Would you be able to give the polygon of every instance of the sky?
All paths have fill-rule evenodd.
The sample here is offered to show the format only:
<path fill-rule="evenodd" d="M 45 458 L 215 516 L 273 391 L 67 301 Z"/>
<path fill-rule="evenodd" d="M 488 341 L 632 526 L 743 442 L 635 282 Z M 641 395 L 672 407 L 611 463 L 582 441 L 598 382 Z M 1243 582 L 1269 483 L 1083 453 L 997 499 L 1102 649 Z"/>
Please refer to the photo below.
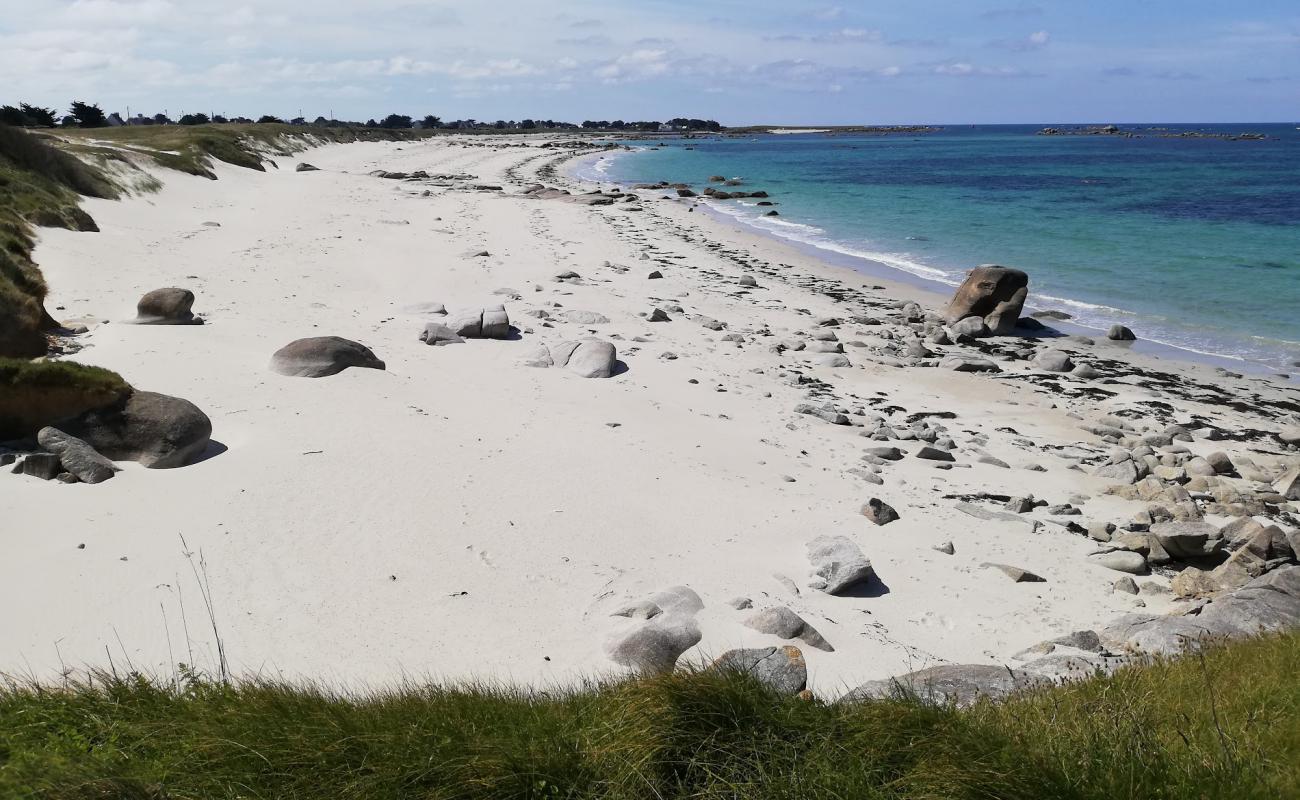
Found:
<path fill-rule="evenodd" d="M 986 0 L 848 0 L 826 3 L 791 0 L 408 0 L 0 0 L 0 103 L 27 102 L 65 110 L 73 99 L 99 103 L 108 111 L 298 116 L 365 120 L 395 113 L 451 119 L 661 120 L 679 116 L 715 119 L 725 124 L 901 124 L 1300 121 L 1300 0 Z"/>

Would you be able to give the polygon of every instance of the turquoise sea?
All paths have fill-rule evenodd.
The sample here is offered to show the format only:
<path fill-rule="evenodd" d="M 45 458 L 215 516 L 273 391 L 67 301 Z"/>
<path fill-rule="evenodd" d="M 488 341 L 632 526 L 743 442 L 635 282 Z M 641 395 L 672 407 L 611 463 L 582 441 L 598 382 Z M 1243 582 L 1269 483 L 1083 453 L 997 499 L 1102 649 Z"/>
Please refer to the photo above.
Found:
<path fill-rule="evenodd" d="M 1103 329 L 1116 322 L 1131 326 L 1142 338 L 1201 353 L 1239 359 L 1251 366 L 1293 370 L 1300 357 L 1300 128 L 1275 125 L 1124 125 L 1140 136 L 1039 136 L 1040 126 L 947 127 L 937 132 L 913 135 L 801 134 L 626 142 L 633 149 L 581 167 L 580 178 L 625 184 L 666 180 L 704 188 L 710 174 L 744 178 L 744 190 L 767 190 L 781 216 L 768 218 L 754 200 L 715 202 L 711 206 L 769 234 L 855 260 L 868 272 L 880 270 L 867 259 L 928 281 L 955 286 L 969 267 L 990 262 L 1024 269 L 1031 275 L 1031 305 L 1067 311 L 1084 327 Z M 1188 131 L 1267 134 L 1265 141 L 1174 137 Z"/>

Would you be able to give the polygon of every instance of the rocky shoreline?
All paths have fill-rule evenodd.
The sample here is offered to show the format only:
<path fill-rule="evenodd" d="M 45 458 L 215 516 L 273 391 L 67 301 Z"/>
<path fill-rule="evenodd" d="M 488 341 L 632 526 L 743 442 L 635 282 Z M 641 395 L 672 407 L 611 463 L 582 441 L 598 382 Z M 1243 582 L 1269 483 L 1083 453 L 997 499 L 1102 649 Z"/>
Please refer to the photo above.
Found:
<path fill-rule="evenodd" d="M 71 234 L 50 234 L 38 253 L 71 317 L 106 320 L 134 296 L 142 318 L 192 323 L 161 328 L 92 322 L 76 339 L 80 359 L 120 371 L 127 380 L 191 398 L 210 427 L 201 437 L 161 434 L 190 462 L 216 438 L 221 446 L 162 486 L 91 457 L 133 458 L 87 425 L 43 429 L 35 442 L 71 474 L 118 474 L 52 507 L 36 481 L 4 479 L 20 525 L 54 524 L 54 539 L 24 544 L 5 575 L 15 602 L 36 570 L 78 590 L 5 634 L 18 656 L 47 665 L 50 632 L 68 633 L 62 652 L 95 659 L 109 626 L 171 597 L 175 532 L 142 516 L 150 500 L 195 520 L 186 536 L 209 548 L 221 601 L 245 664 L 269 661 L 303 675 L 349 652 L 361 677 L 382 679 L 400 662 L 455 675 L 479 675 L 493 662 L 525 682 L 560 680 L 613 669 L 656 670 L 687 662 L 739 664 L 794 692 L 868 697 L 902 674 L 956 700 L 1092 673 L 1212 638 L 1299 625 L 1300 394 L 1282 382 L 1141 357 L 1122 346 L 1135 332 L 1116 330 L 1105 340 L 1065 335 L 1022 311 L 1033 295 L 1032 271 L 980 266 L 946 306 L 913 289 L 869 281 L 696 212 L 696 204 L 724 202 L 736 193 L 659 184 L 612 192 L 564 178 L 557 167 L 589 150 L 550 136 L 415 143 L 332 146 L 310 152 L 312 168 L 248 176 L 231 172 L 203 187 L 180 178 L 163 190 L 185 217 L 103 200 L 93 211 L 103 230 L 145 229 L 113 256 L 114 281 L 86 271 Z M 166 663 L 157 625 L 130 625 L 132 655 L 145 665 Z M 97 557 L 101 547 L 142 557 L 133 574 L 109 579 Z M 341 645 L 315 617 L 320 610 L 351 625 L 357 640 Z M 340 542 L 358 534 L 368 543 L 358 559 L 341 557 Z M 159 257 L 157 241 L 184 254 L 184 270 Z M 197 295 L 205 305 L 201 326 L 189 311 Z M 108 518 L 102 544 L 85 532 Z"/>

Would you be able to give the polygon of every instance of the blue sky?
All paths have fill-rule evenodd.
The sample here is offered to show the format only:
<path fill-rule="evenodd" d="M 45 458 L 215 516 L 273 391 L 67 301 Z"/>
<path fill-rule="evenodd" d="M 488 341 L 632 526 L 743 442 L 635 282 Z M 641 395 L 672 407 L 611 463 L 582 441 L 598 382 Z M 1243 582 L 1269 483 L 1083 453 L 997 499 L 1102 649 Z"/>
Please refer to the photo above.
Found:
<path fill-rule="evenodd" d="M 793 0 L 373 0 L 362 2 L 323 0 L 0 0 L 0 103 L 26 101 L 64 109 L 73 98 L 100 102 L 108 110 L 297 115 L 368 119 L 393 112 L 449 118 L 658 119 L 679 116 L 715 118 L 725 124 L 992 123 L 1001 122 L 1292 121 L 1300 118 L 1300 1 L 1263 0 L 1075 0 L 1071 2 L 916 0 L 812 2 Z"/>

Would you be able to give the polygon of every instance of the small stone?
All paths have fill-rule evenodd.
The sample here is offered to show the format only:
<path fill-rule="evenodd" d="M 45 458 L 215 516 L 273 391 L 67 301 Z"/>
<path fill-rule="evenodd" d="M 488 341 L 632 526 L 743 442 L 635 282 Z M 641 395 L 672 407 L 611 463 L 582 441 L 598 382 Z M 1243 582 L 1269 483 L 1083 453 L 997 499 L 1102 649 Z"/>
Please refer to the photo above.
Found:
<path fill-rule="evenodd" d="M 950 452 L 930 446 L 924 446 L 915 453 L 915 457 L 922 459 L 947 462 L 952 462 L 956 460 Z"/>
<path fill-rule="evenodd" d="M 1147 565 L 1146 558 L 1140 553 L 1128 550 L 1114 550 L 1109 552 L 1094 554 L 1088 557 L 1089 561 L 1109 569 L 1132 574 L 1141 575 L 1147 573 Z"/>
<path fill-rule="evenodd" d="M 745 620 L 744 625 L 760 632 L 774 635 L 787 640 L 798 639 L 813 647 L 831 653 L 835 649 L 824 639 L 820 633 L 797 614 L 785 606 L 777 606 L 755 613 Z"/>
<path fill-rule="evenodd" d="M 1113 585 L 1113 591 L 1136 595 L 1139 593 L 1139 589 L 1133 578 L 1126 576 L 1115 581 Z"/>
<path fill-rule="evenodd" d="M 947 541 L 933 547 L 934 550 L 948 555 L 953 555 L 955 552 L 955 547 L 951 541 Z"/>
<path fill-rule="evenodd" d="M 34 453 L 25 457 L 14 470 L 16 473 L 47 480 L 54 480 L 63 470 L 60 460 L 58 455 L 51 453 Z"/>
<path fill-rule="evenodd" d="M 877 498 L 873 498 L 861 507 L 861 514 L 871 522 L 879 526 L 901 519 L 895 509 Z"/>
<path fill-rule="evenodd" d="M 996 569 L 1002 572 L 1012 579 L 1015 583 L 1026 582 L 1045 582 L 1045 579 L 1025 569 L 1009 565 L 990 562 L 985 562 L 980 565 L 983 568 L 989 568 Z"/>

